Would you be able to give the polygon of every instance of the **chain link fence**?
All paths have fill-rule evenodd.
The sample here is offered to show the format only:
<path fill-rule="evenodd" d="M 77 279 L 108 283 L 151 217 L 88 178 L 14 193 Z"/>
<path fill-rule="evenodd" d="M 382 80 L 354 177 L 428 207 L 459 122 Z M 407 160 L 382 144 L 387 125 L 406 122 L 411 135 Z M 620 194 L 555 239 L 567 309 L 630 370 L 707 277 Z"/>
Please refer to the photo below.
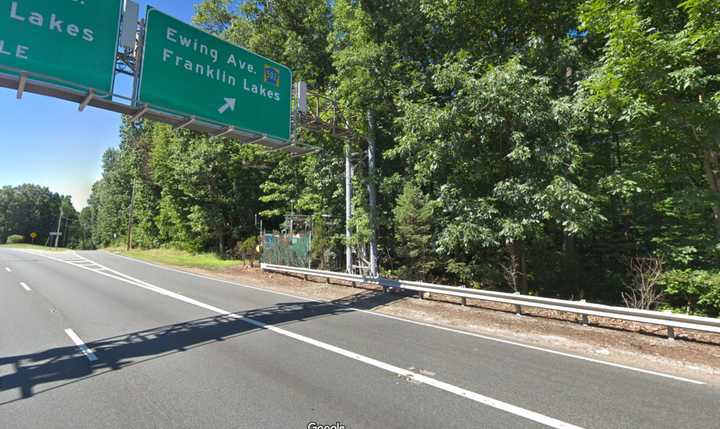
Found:
<path fill-rule="evenodd" d="M 263 235 L 262 246 L 262 262 L 272 264 L 309 268 L 311 261 L 311 236 L 308 234 L 296 234 L 292 235 L 277 233 L 267 233 Z"/>

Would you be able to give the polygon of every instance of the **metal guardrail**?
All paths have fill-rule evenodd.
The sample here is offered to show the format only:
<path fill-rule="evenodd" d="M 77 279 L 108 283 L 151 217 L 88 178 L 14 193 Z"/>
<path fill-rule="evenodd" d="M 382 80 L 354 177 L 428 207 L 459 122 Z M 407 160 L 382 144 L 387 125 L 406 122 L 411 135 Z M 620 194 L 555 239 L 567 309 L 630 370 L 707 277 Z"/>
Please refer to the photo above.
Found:
<path fill-rule="evenodd" d="M 324 278 L 328 281 L 331 279 L 351 282 L 354 286 L 358 284 L 372 284 L 381 286 L 386 290 L 393 289 L 419 292 L 421 299 L 425 293 L 460 297 L 464 306 L 468 298 L 514 305 L 517 314 L 522 314 L 522 307 L 540 308 L 581 315 L 582 324 L 588 324 L 588 316 L 593 316 L 663 326 L 667 328 L 667 335 L 670 340 L 675 338 L 674 328 L 693 330 L 720 334 L 720 319 L 629 308 L 575 301 L 483 290 L 433 284 L 429 283 L 369 277 L 359 275 L 269 264 L 262 263 L 261 270 L 266 271 L 302 275 L 306 280 L 309 276 Z"/>

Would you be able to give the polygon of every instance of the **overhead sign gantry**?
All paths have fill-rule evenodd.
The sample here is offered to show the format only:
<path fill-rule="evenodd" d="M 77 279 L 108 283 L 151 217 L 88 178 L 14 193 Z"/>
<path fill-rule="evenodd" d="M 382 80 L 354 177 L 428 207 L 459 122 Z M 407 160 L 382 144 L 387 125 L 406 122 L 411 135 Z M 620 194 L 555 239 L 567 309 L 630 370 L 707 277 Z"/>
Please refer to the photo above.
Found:
<path fill-rule="evenodd" d="M 0 0 L 0 86 L 16 89 L 18 99 L 26 91 L 77 102 L 81 111 L 88 105 L 129 115 L 136 120 L 143 117 L 182 128 L 259 144 L 296 153 L 304 153 L 314 150 L 292 140 L 292 72 L 288 67 L 232 44 L 152 8 L 148 8 L 146 20 L 137 25 L 137 4 L 130 0 Z M 119 71 L 133 76 L 135 90 L 131 96 L 114 93 L 115 77 Z M 119 40 L 123 40 L 124 49 L 118 49 Z"/>

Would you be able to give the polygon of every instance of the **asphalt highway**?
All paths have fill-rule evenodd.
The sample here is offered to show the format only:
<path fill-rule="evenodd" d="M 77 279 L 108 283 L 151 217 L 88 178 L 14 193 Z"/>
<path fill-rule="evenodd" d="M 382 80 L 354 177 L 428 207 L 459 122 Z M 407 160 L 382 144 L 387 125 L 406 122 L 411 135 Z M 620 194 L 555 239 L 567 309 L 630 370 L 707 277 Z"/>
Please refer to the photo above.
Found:
<path fill-rule="evenodd" d="M 372 312 L 378 298 L 332 303 L 318 302 L 184 273 L 102 252 L 41 253 L 0 248 L 0 428 L 517 428 L 720 428 L 720 388 L 689 379 L 613 365 L 379 315 Z"/>

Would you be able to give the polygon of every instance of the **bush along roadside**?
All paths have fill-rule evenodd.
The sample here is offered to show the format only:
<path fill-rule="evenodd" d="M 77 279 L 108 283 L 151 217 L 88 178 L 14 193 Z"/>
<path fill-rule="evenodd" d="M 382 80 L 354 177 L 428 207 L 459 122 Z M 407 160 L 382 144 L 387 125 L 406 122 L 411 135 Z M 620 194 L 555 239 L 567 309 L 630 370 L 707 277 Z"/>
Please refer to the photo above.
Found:
<path fill-rule="evenodd" d="M 20 244 L 25 242 L 25 237 L 21 235 L 17 234 L 13 234 L 8 237 L 6 241 L 6 244 Z"/>
<path fill-rule="evenodd" d="M 664 273 L 660 281 L 664 288 L 666 297 L 665 302 L 675 310 L 680 310 L 685 313 L 704 316 L 717 317 L 720 313 L 720 272 L 716 271 L 692 269 L 676 269 Z"/>

